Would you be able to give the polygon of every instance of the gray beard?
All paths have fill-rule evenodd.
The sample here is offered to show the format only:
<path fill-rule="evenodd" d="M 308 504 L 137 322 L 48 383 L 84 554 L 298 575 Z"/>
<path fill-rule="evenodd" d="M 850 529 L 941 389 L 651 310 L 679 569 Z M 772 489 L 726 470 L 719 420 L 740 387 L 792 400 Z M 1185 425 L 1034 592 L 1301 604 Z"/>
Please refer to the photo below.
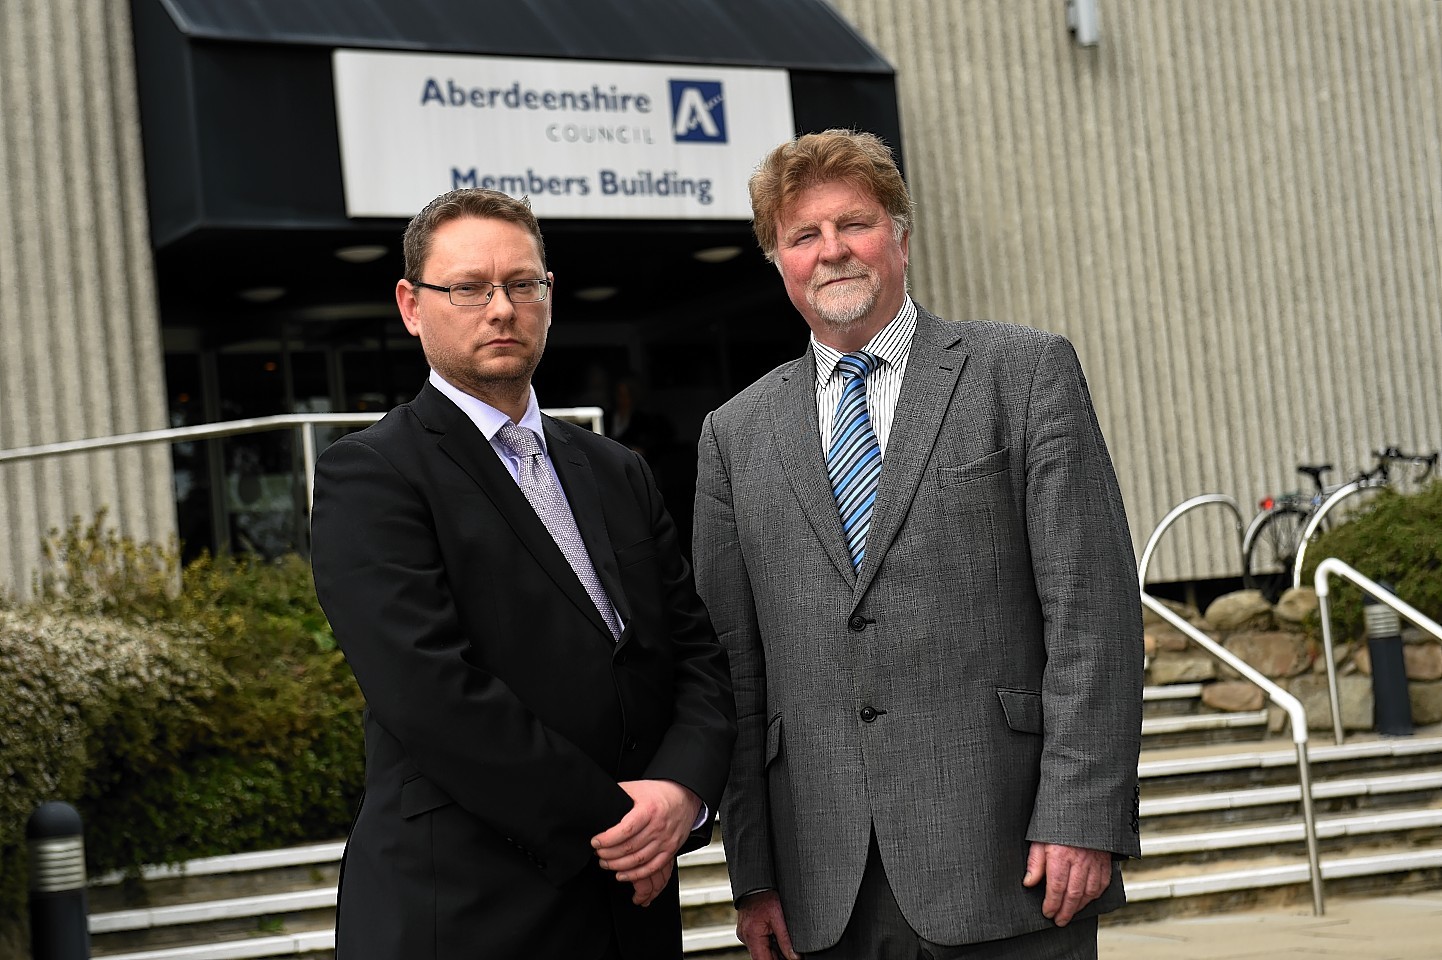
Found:
<path fill-rule="evenodd" d="M 877 302 L 877 291 L 873 288 L 867 295 L 853 298 L 837 306 L 824 306 L 816 296 L 809 297 L 809 304 L 821 320 L 834 329 L 843 331 L 854 326 L 870 312 Z"/>

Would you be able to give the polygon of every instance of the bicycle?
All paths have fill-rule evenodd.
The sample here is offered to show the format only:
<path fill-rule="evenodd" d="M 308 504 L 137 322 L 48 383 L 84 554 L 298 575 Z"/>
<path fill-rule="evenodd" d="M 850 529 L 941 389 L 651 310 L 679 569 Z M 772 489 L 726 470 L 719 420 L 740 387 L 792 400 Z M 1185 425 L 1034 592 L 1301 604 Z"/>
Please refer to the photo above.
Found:
<path fill-rule="evenodd" d="M 1370 469 L 1362 471 L 1347 483 L 1328 486 L 1322 477 L 1334 468 L 1332 464 L 1301 464 L 1296 470 L 1311 478 L 1314 489 L 1312 493 L 1292 492 L 1263 498 L 1243 537 L 1243 581 L 1245 587 L 1259 590 L 1270 603 L 1275 603 L 1292 583 L 1294 565 L 1304 532 L 1314 516 L 1331 497 L 1348 486 L 1354 488 L 1347 496 L 1362 490 L 1389 487 L 1394 483 L 1393 466 L 1407 464 L 1421 468 L 1421 472 L 1409 478 L 1412 483 L 1424 483 L 1438 464 L 1439 452 L 1424 455 L 1403 453 L 1398 447 L 1390 446 L 1384 450 L 1371 452 L 1377 463 Z M 1319 529 L 1326 529 L 1328 521 L 1323 517 Z"/>

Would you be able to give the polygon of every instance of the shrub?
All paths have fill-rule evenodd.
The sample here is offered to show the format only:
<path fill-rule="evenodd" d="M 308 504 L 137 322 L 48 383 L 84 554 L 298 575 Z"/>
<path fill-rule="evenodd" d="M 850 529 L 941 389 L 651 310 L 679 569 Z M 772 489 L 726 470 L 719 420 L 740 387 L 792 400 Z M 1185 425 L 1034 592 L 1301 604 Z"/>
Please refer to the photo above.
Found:
<path fill-rule="evenodd" d="M 1329 557 L 1337 557 L 1374 581 L 1389 583 L 1398 596 L 1434 620 L 1442 621 L 1442 481 L 1436 481 L 1417 494 L 1401 495 L 1385 489 L 1356 518 L 1327 530 L 1308 548 L 1302 583 L 1312 584 L 1317 564 Z M 1363 629 L 1362 592 L 1348 582 L 1334 577 L 1330 600 L 1334 626 L 1344 636 L 1360 637 Z"/>
<path fill-rule="evenodd" d="M 75 803 L 86 823 L 87 865 L 92 875 L 205 856 L 343 836 L 361 788 L 363 769 L 362 699 L 316 601 L 308 564 L 294 555 L 277 560 L 203 556 L 180 570 L 174 548 L 139 545 L 104 530 L 102 516 L 87 526 L 77 520 L 47 543 L 51 567 L 38 581 L 35 602 L 0 611 L 0 774 L 0 926 L 23 911 L 23 824 L 38 803 L 59 798 Z"/>
<path fill-rule="evenodd" d="M 22 902 L 27 876 L 23 857 L 25 824 L 34 808 L 47 799 L 62 798 L 75 803 L 87 818 L 89 836 L 116 829 L 103 812 L 116 783 L 128 777 L 143 780 L 171 767 L 210 726 L 206 710 L 220 681 L 214 665 L 192 639 L 169 632 L 62 610 L 33 609 L 25 614 L 0 610 L 0 725 L 7 733 L 0 754 L 0 899 L 1 913 L 13 913 Z M 92 859 L 93 869 L 130 865 Z"/>

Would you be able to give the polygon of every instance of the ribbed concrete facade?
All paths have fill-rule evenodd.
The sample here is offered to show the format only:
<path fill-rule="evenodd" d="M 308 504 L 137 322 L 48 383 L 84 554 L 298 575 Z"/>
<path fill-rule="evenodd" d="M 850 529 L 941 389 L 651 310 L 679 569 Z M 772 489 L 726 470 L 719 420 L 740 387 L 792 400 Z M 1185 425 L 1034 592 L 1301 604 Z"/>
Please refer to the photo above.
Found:
<path fill-rule="evenodd" d="M 906 161 L 920 216 L 912 248 L 912 285 L 917 300 L 945 316 L 1008 319 L 1062 332 L 1076 341 L 1119 471 L 1138 550 L 1169 508 L 1199 492 L 1229 493 L 1249 512 L 1260 494 L 1299 487 L 1296 462 L 1331 462 L 1349 473 L 1369 464 L 1369 451 L 1388 444 L 1431 450 L 1442 444 L 1442 137 L 1442 4 L 1432 0 L 1099 0 L 1102 36 L 1099 47 L 1078 47 L 1066 29 L 1064 0 L 834 0 L 834 6 L 897 66 Z M 1213 506 L 1172 528 L 1152 565 L 1150 580 L 1234 575 L 1241 570 L 1228 514 Z"/>
<path fill-rule="evenodd" d="M 1442 134 L 1442 4 L 1432 0 L 1100 0 L 1102 44 L 1082 49 L 1066 30 L 1064 0 L 834 0 L 835 7 L 898 67 L 906 164 L 920 208 L 911 279 L 917 300 L 945 316 L 1007 319 L 1064 332 L 1077 342 L 1118 467 L 1138 548 L 1170 507 L 1200 492 L 1229 493 L 1248 509 L 1262 493 L 1297 488 L 1296 461 L 1329 461 L 1354 472 L 1383 444 L 1430 449 L 1442 444 Z M 164 427 L 163 367 L 144 205 L 131 35 L 126 0 L 0 0 L 0 449 Z M 0 590 L 25 589 L 45 531 L 104 506 L 126 534 L 162 539 L 175 528 L 167 448 L 0 466 Z M 1227 516 L 1214 508 L 1174 528 L 1152 564 L 1153 580 L 1232 575 L 1240 571 Z"/>
<path fill-rule="evenodd" d="M 129 5 L 115 0 L 0 0 L 0 450 L 165 427 L 162 353 L 145 210 Z M 176 525 L 168 448 L 156 445 L 146 449 L 0 464 L 0 591 L 24 594 L 39 563 L 45 532 L 106 508 L 112 526 L 139 539 L 165 540 Z"/>

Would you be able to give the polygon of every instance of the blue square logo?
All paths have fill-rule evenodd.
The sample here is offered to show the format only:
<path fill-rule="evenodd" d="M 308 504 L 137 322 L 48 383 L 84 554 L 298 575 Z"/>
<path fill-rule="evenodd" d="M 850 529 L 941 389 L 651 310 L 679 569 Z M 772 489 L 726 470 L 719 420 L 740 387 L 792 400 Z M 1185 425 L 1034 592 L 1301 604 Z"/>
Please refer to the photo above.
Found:
<path fill-rule="evenodd" d="M 727 143 L 727 138 L 723 84 L 718 81 L 674 80 L 670 82 L 673 139 L 677 142 L 698 142 Z"/>

